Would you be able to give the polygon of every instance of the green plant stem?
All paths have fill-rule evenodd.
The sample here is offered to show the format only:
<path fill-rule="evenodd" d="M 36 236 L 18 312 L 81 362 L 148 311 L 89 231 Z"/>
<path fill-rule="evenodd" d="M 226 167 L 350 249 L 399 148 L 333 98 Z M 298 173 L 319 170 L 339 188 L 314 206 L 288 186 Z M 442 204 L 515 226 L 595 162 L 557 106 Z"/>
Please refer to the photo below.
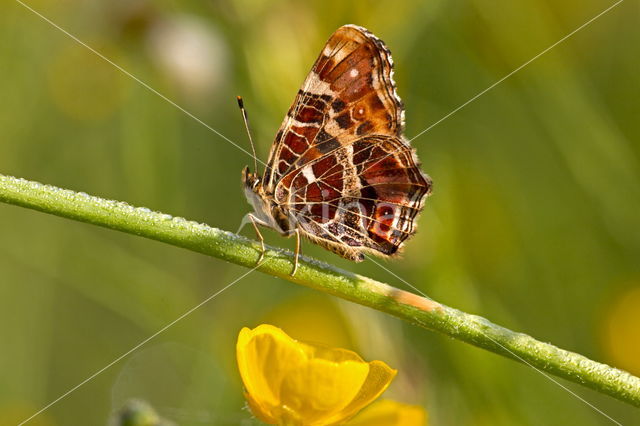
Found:
<path fill-rule="evenodd" d="M 291 276 L 293 254 L 288 251 L 268 247 L 259 271 L 339 297 L 398 317 L 408 322 L 527 364 L 537 369 L 585 386 L 636 406 L 640 406 L 640 379 L 625 372 L 535 339 L 523 333 L 518 333 L 492 323 L 484 318 L 462 312 L 434 301 L 351 272 L 305 257 L 300 257 L 300 266 L 295 276 Z M 229 232 L 142 208 L 135 208 L 123 202 L 117 202 L 12 177 L 0 175 L 0 201 L 160 241 L 250 268 L 255 266 L 260 254 L 260 245 L 256 242 Z"/>

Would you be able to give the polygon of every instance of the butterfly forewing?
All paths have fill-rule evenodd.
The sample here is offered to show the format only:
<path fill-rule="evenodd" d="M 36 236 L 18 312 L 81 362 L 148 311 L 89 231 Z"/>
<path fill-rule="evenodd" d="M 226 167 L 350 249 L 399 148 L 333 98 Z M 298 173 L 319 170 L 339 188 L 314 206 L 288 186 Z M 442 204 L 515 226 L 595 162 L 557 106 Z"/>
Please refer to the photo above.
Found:
<path fill-rule="evenodd" d="M 331 36 L 300 89 L 280 128 L 269 156 L 269 167 L 263 181 L 266 186 L 272 185 L 283 175 L 300 164 L 317 158 L 361 136 L 372 134 L 400 135 L 403 129 L 404 113 L 402 102 L 395 92 L 395 84 L 392 78 L 392 62 L 390 54 L 382 42 L 363 28 L 348 25 L 340 28 Z"/>

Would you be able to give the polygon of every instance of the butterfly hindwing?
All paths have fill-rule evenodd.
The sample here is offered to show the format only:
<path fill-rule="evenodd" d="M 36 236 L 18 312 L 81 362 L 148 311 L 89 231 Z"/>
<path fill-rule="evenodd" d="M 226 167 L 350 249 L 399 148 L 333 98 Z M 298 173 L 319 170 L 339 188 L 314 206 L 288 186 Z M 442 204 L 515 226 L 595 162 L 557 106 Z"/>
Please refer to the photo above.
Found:
<path fill-rule="evenodd" d="M 430 181 L 419 171 L 412 151 L 398 137 L 378 135 L 358 139 L 352 144 L 339 148 L 332 154 L 288 174 L 277 187 L 275 199 L 291 212 L 303 230 L 317 238 L 316 242 L 322 243 L 332 250 L 347 254 L 355 260 L 362 260 L 362 250 L 387 255 L 395 254 L 406 239 L 414 233 L 414 219 L 422 208 L 424 197 L 430 190 Z"/>

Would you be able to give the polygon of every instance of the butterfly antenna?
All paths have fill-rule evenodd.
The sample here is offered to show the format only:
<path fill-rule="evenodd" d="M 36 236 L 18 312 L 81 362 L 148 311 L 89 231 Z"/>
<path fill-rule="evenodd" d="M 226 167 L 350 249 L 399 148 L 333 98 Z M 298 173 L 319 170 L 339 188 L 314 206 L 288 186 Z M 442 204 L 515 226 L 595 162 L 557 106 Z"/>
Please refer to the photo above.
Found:
<path fill-rule="evenodd" d="M 255 147 L 253 142 L 249 125 L 247 113 L 244 107 L 243 100 L 241 96 L 237 96 L 238 105 L 242 113 L 243 119 L 248 136 L 252 151 L 254 162 L 254 173 L 257 173 L 258 169 L 256 152 Z"/>

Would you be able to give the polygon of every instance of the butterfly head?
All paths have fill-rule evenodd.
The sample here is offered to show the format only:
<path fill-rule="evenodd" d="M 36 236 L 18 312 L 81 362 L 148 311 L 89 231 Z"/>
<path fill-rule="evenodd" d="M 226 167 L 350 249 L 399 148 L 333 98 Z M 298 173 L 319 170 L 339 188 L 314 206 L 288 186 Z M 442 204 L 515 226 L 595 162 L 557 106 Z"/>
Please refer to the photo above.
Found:
<path fill-rule="evenodd" d="M 256 216 L 265 222 L 269 222 L 268 218 L 268 213 L 270 209 L 269 203 L 266 196 L 265 196 L 260 177 L 255 173 L 250 172 L 248 165 L 242 170 L 242 179 L 243 187 L 246 198 L 253 208 Z"/>
<path fill-rule="evenodd" d="M 242 172 L 242 180 L 245 190 L 250 190 L 254 192 L 258 192 L 258 189 L 261 188 L 261 178 L 255 173 L 250 172 L 249 166 L 245 166 Z"/>
<path fill-rule="evenodd" d="M 245 195 L 248 201 L 253 207 L 254 211 L 254 215 L 262 224 L 271 228 L 279 232 L 284 235 L 290 235 L 294 229 L 293 220 L 275 201 L 273 197 L 266 192 L 262 184 L 260 175 L 251 173 L 247 165 L 242 172 L 242 179 Z"/>

